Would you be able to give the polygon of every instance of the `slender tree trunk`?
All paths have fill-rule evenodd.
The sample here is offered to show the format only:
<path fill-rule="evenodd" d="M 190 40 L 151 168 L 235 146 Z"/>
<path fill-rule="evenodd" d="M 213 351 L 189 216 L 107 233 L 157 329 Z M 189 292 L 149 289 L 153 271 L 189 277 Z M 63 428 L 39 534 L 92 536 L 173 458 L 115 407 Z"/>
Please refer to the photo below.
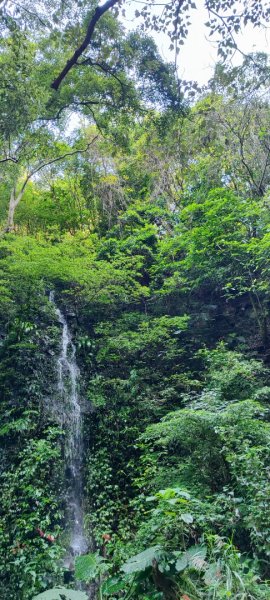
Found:
<path fill-rule="evenodd" d="M 263 346 L 267 349 L 269 346 L 269 336 L 268 329 L 267 316 L 265 315 L 263 307 L 256 293 L 254 299 L 253 294 L 251 291 L 249 295 L 251 303 L 258 325 Z"/>
<path fill-rule="evenodd" d="M 9 204 L 8 213 L 7 223 L 6 227 L 6 231 L 10 232 L 13 231 L 14 227 L 14 215 L 16 207 L 16 199 L 15 192 L 14 188 L 11 192 Z"/>
<path fill-rule="evenodd" d="M 19 203 L 23 195 L 23 190 L 21 190 L 16 196 L 16 188 L 14 188 L 11 192 L 9 204 L 7 223 L 6 227 L 5 228 L 5 232 L 12 232 L 14 229 L 14 216 L 15 210 Z"/>

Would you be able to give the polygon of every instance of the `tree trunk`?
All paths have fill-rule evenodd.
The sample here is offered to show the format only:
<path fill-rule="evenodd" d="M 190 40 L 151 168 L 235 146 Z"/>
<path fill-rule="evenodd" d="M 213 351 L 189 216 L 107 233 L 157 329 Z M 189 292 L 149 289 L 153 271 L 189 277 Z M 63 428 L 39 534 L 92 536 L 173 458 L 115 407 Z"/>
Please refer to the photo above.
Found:
<path fill-rule="evenodd" d="M 7 223 L 6 227 L 5 228 L 5 232 L 10 232 L 14 231 L 14 216 L 15 210 L 19 203 L 23 195 L 23 188 L 16 196 L 16 189 L 14 188 L 11 192 L 9 204 Z"/>
<path fill-rule="evenodd" d="M 9 232 L 13 231 L 14 227 L 14 214 L 16 206 L 15 194 L 15 190 L 12 190 L 10 197 L 7 222 L 6 229 L 6 231 Z"/>

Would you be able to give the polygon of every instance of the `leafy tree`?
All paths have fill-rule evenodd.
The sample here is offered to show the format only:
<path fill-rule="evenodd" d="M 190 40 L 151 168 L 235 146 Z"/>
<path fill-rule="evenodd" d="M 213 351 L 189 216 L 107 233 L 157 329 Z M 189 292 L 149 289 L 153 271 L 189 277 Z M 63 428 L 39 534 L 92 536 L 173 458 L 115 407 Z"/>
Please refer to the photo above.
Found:
<path fill-rule="evenodd" d="M 245 5 L 239 14 L 237 10 L 237 3 L 231 1 L 221 4 L 207 0 L 205 4 L 209 14 L 209 20 L 206 25 L 210 30 L 210 35 L 217 33 L 220 39 L 219 53 L 223 58 L 232 53 L 237 47 L 234 35 L 238 33 L 242 25 L 245 26 L 250 23 L 255 27 L 263 22 L 267 23 L 269 18 L 269 10 L 266 3 L 261 3 L 259 7 L 255 2 L 251 6 Z M 140 10 L 136 9 L 135 16 L 144 18 L 144 25 L 146 29 L 153 29 L 159 31 L 167 30 L 171 43 L 171 50 L 175 45 L 178 50 L 178 42 L 183 43 L 187 36 L 190 23 L 190 13 L 192 9 L 196 9 L 196 3 L 189 0 L 172 0 L 164 4 L 164 8 L 160 16 L 151 11 L 152 5 L 147 2 Z M 53 82 L 52 87 L 57 90 L 62 82 L 73 67 L 77 64 L 78 60 L 85 52 L 91 43 L 94 35 L 96 27 L 103 15 L 109 10 L 115 8 L 117 14 L 122 5 L 116 0 L 109 0 L 102 5 L 95 8 L 91 15 L 87 25 L 85 36 L 81 44 L 77 46 L 73 54 L 59 74 Z"/>
<path fill-rule="evenodd" d="M 17 212 L 0 239 L 0 435 L 1 445 L 0 478 L 2 497 L 0 520 L 1 598 L 84 598 L 83 586 L 101 598 L 145 600 L 263 599 L 269 597 L 269 465 L 269 240 L 268 61 L 264 55 L 251 55 L 237 68 L 218 65 L 212 82 L 190 108 L 179 91 L 174 66 L 163 62 L 153 41 L 146 34 L 149 28 L 167 25 L 174 45 L 184 40 L 191 2 L 169 2 L 160 17 L 142 4 L 145 32 L 126 34 L 110 5 L 66 2 L 40 2 L 34 8 L 25 0 L 22 5 L 0 2 L 2 19 L 0 117 L 1 217 L 4 223 L 11 194 Z M 68 358 L 76 355 L 76 397 L 82 419 L 82 505 L 89 551 L 75 560 L 68 555 L 69 489 L 65 439 L 72 439 L 65 417 L 70 407 L 63 396 L 58 407 L 60 365 L 65 378 Z M 263 3 L 247 4 L 234 13 L 236 2 L 210 3 L 210 29 L 224 37 L 220 52 L 229 52 L 234 44 L 232 37 L 242 23 L 270 17 Z M 90 23 L 90 41 L 56 90 L 49 86 L 82 42 Z M 66 344 L 67 362 L 59 360 L 62 344 Z M 70 132 L 69 125 L 79 118 L 81 126 Z M 53 292 L 60 321 L 50 299 Z"/>

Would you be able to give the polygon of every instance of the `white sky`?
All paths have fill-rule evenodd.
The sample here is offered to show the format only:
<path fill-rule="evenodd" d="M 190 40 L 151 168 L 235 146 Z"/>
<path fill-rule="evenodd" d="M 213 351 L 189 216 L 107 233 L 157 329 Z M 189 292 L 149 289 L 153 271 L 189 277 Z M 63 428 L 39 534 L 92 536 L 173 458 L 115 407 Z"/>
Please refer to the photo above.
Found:
<path fill-rule="evenodd" d="M 203 24 L 208 21 L 208 14 L 204 6 L 204 0 L 197 0 L 197 9 L 192 11 L 192 22 L 187 40 L 181 48 L 178 60 L 179 68 L 179 76 L 183 79 L 192 80 L 196 81 L 200 84 L 205 84 L 213 74 L 213 68 L 217 60 L 216 45 L 206 37 L 210 32 Z M 270 53 L 270 30 L 260 29 L 255 29 L 251 26 L 245 28 L 243 34 L 237 36 L 236 40 L 241 51 L 245 53 L 260 51 Z M 160 52 L 164 59 L 174 61 L 174 54 L 169 51 L 169 41 L 167 35 L 153 32 L 152 35 L 156 42 Z M 120 18 L 127 29 L 131 29 L 136 28 L 139 24 L 139 20 L 134 18 L 134 11 L 136 7 L 136 3 L 131 0 L 130 4 L 125 4 L 126 12 L 126 18 Z M 233 64 L 239 64 L 243 61 L 241 55 L 238 51 L 233 60 Z"/>

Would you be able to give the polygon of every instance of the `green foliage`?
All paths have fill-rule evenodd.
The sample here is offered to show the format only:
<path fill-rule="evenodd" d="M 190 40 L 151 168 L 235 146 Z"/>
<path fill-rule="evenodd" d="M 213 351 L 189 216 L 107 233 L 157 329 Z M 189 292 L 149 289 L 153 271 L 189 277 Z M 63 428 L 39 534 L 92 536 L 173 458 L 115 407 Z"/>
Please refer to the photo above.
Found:
<path fill-rule="evenodd" d="M 58 534 L 60 530 L 59 523 L 62 515 L 59 511 L 56 482 L 54 482 L 54 493 L 52 492 L 53 480 L 53 465 L 59 463 L 59 452 L 53 441 L 59 433 L 51 431 L 48 436 L 51 441 L 40 439 L 32 442 L 25 448 L 17 459 L 18 466 L 2 476 L 1 545 L 1 551 L 2 557 L 7 556 L 2 571 L 2 579 L 6 589 L 15 590 L 18 598 L 31 598 L 34 591 L 41 590 L 54 580 L 58 578 L 61 571 L 57 563 L 62 553 L 60 545 L 50 546 L 38 536 L 37 528 L 42 528 Z"/>
<path fill-rule="evenodd" d="M 0 69 L 1 75 L 0 82 L 1 92 L 0 99 L 1 109 L 0 132 L 0 146 L 15 135 L 22 134 L 25 129 L 37 116 L 40 102 L 40 90 L 37 79 L 35 77 L 35 63 L 37 48 L 29 39 L 26 32 L 21 32 L 17 29 L 13 31 L 8 39 L 2 38 L 1 45 L 1 56 Z M 29 77 L 29 72 L 34 75 Z M 42 93 L 46 93 L 45 88 Z"/>
<path fill-rule="evenodd" d="M 123 572 L 127 574 L 136 573 L 141 571 L 145 571 L 148 567 L 152 567 L 153 561 L 158 561 L 160 557 L 161 553 L 161 548 L 158 546 L 154 546 L 149 548 L 137 555 L 130 558 L 122 567 Z"/>
<path fill-rule="evenodd" d="M 63 180 L 56 180 L 52 185 L 50 190 L 38 190 L 33 186 L 28 188 L 24 196 L 24 200 L 18 207 L 15 220 L 21 227 L 26 229 L 29 234 L 33 234 L 37 229 L 45 231 L 49 231 L 62 233 L 67 232 L 74 234 L 77 230 L 91 228 L 91 221 L 89 211 L 86 206 L 80 187 L 76 179 L 67 181 Z"/>
<path fill-rule="evenodd" d="M 107 567 L 104 563 L 104 559 L 97 554 L 89 554 L 77 557 L 75 563 L 75 576 L 77 580 L 88 582 L 94 579 L 103 572 L 103 570 L 107 571 Z"/>
<path fill-rule="evenodd" d="M 59 441 L 62 435 L 57 425 L 44 409 L 42 399 L 53 391 L 53 358 L 51 353 L 56 342 L 56 331 L 52 338 L 43 333 L 50 323 L 46 305 L 44 307 L 44 292 L 42 285 L 35 287 L 35 295 L 30 282 L 21 281 L 19 291 L 17 286 L 12 285 L 13 301 L 6 306 L 6 313 L 1 315 L 2 342 L 0 352 L 1 374 L 1 455 L 0 474 L 2 497 L 0 517 L 1 595 L 15 596 L 19 599 L 32 598 L 33 594 L 45 589 L 61 579 L 61 568 L 58 560 L 62 554 L 61 545 L 57 542 L 52 546 L 38 535 L 37 528 L 41 528 L 57 537 L 61 530 L 62 514 L 61 497 L 62 475 L 62 462 Z"/>
<path fill-rule="evenodd" d="M 112 594 L 123 589 L 126 591 L 125 598 L 140 598 L 144 599 L 149 597 L 172 598 L 177 598 L 179 594 L 196 599 L 203 598 L 226 598 L 230 597 L 251 599 L 267 598 L 267 586 L 260 584 L 258 576 L 233 545 L 217 535 L 206 534 L 203 538 L 203 544 L 193 544 L 185 550 L 179 550 L 184 538 L 177 538 L 179 526 L 174 509 L 181 497 L 187 497 L 191 499 L 189 495 L 179 489 L 167 489 L 156 494 L 155 499 L 159 502 L 158 507 L 165 510 L 166 518 L 171 520 L 174 530 L 174 537 L 168 536 L 169 531 L 161 517 L 160 510 L 154 509 L 146 524 L 148 532 L 154 540 L 159 540 L 160 544 L 148 548 L 131 558 L 120 568 L 125 574 L 125 580 L 119 575 L 108 579 L 108 594 Z M 194 525 L 190 525 L 190 532 L 193 537 L 199 524 L 199 521 L 194 529 Z M 144 537 L 146 530 L 144 525 L 138 535 Z M 106 581 L 102 588 L 106 591 Z M 175 504 L 169 504 L 173 499 Z"/>
<path fill-rule="evenodd" d="M 51 16 L 30 35 L 26 15 L 14 29 L 13 13 L 5 26 L 0 56 L 2 85 L 0 91 L 1 219 L 16 196 L 15 231 L 3 233 L 0 242 L 0 391 L 1 491 L 0 530 L 1 596 L 21 600 L 86 597 L 85 593 L 59 586 L 77 587 L 73 577 L 98 589 L 99 597 L 115 600 L 266 600 L 269 596 L 270 515 L 269 510 L 269 237 L 269 102 L 257 94 L 266 79 L 258 78 L 258 63 L 268 78 L 267 60 L 259 55 L 256 69 L 249 61 L 231 71 L 219 65 L 209 90 L 188 110 L 179 94 L 172 66 L 164 64 L 153 41 L 138 33 L 125 34 L 114 15 L 109 14 L 99 23 L 89 51 L 55 94 L 48 85 L 82 37 L 89 18 L 89 5 L 67 3 L 61 9 L 52 3 Z M 78 362 L 84 448 L 82 459 L 83 499 L 86 532 L 92 553 L 76 557 L 73 575 L 72 557 L 66 556 L 67 478 L 63 456 L 66 427 L 53 408 L 59 364 L 59 324 L 49 298 L 51 290 L 68 323 Z M 82 131 L 68 133 L 68 111 L 85 116 Z"/>
<path fill-rule="evenodd" d="M 213 498 L 213 505 L 208 518 L 219 526 L 222 534 L 233 535 L 240 547 L 245 536 L 249 534 L 251 543 L 259 557 L 264 551 L 267 557 L 269 551 L 268 542 L 267 510 L 263 500 L 263 490 L 268 493 L 266 453 L 262 450 L 268 447 L 269 429 L 267 404 L 260 403 L 255 399 L 260 396 L 260 390 L 263 382 L 264 370 L 260 363 L 244 361 L 240 356 L 222 348 L 206 354 L 211 363 L 208 385 L 197 398 L 192 400 L 187 407 L 168 415 L 159 424 L 151 426 L 145 434 L 145 441 L 163 449 L 160 455 L 161 476 L 167 464 L 173 465 L 179 481 L 196 492 Z M 254 527 L 259 534 L 257 550 L 254 546 Z"/>

